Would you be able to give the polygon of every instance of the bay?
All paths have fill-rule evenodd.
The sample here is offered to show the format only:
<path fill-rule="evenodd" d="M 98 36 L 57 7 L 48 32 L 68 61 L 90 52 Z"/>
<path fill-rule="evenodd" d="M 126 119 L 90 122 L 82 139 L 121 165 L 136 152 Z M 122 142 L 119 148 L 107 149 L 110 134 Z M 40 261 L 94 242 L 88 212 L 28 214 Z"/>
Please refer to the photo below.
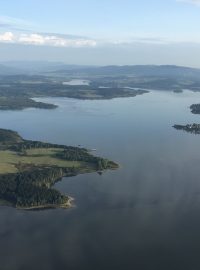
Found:
<path fill-rule="evenodd" d="M 93 173 L 64 179 L 55 185 L 59 190 L 75 198 L 75 205 L 71 210 L 21 211 L 7 207 L 0 207 L 0 238 L 1 242 L 0 253 L 1 270 L 8 270 L 39 269 L 44 270 L 85 269 L 89 270 L 108 269 L 137 269 L 141 270 L 152 269 L 199 269 L 200 227 L 200 136 L 179 131 L 172 128 L 173 124 L 200 123 L 200 116 L 191 114 L 189 107 L 192 103 L 198 103 L 200 99 L 200 94 L 187 91 L 180 93 L 153 91 L 149 93 L 132 98 L 121 98 L 110 100 L 87 101 L 64 98 L 43 98 L 39 100 L 60 105 L 56 110 L 29 109 L 22 111 L 0 111 L 0 127 L 18 131 L 24 138 L 85 147 L 97 149 L 97 154 L 120 163 L 120 168 L 115 171 L 108 171 L 100 175 Z"/>

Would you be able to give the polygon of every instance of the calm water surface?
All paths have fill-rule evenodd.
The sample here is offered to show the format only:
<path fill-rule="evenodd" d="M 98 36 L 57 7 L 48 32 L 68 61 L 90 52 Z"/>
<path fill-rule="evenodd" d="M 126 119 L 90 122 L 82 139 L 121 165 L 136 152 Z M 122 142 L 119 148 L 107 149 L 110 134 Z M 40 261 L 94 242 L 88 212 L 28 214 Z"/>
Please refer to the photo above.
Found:
<path fill-rule="evenodd" d="M 13 129 L 19 132 L 24 138 L 71 145 L 80 145 L 97 149 L 97 154 L 118 162 L 121 166 L 119 170 L 106 172 L 101 176 L 95 173 L 64 179 L 55 186 L 60 190 L 74 197 L 76 206 L 70 210 L 53 210 L 28 212 L 6 207 L 0 207 L 0 270 L 55 270 L 78 269 L 97 270 L 101 269 L 172 270 L 195 270 L 200 269 L 199 251 L 200 247 L 200 136 L 174 130 L 171 126 L 176 123 L 183 124 L 193 122 L 200 122 L 200 116 L 191 114 L 189 108 L 190 104 L 200 102 L 200 93 L 185 92 L 181 94 L 155 92 L 132 98 L 117 99 L 106 101 L 83 101 L 64 98 L 47 98 L 42 100 L 59 104 L 59 108 L 55 110 L 39 110 L 32 109 L 16 112 L 0 112 L 0 127 Z"/>
<path fill-rule="evenodd" d="M 63 81 L 63 85 L 89 85 L 90 83 L 90 81 L 88 80 L 74 79 L 72 79 L 72 80 L 64 82 Z"/>

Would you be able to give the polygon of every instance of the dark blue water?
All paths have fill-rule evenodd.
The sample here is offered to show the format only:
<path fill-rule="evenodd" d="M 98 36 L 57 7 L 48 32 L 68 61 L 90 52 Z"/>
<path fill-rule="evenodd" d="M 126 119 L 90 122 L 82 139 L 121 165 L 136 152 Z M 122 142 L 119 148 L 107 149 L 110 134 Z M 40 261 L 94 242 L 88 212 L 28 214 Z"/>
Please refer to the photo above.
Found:
<path fill-rule="evenodd" d="M 200 136 L 178 131 L 172 128 L 174 123 L 183 124 L 193 122 L 200 122 L 200 116 L 190 113 L 189 106 L 200 101 L 200 93 L 185 92 L 181 94 L 155 92 L 133 98 L 116 99 L 105 101 L 82 101 L 60 98 L 44 99 L 61 105 L 57 110 L 37 110 L 33 109 L 16 112 L 0 112 L 0 127 L 13 129 L 19 132 L 24 138 L 71 145 L 80 145 L 97 149 L 97 154 L 116 161 L 121 165 L 119 170 L 106 172 L 101 176 L 95 173 L 64 179 L 56 185 L 59 190 L 74 197 L 76 206 L 70 210 L 53 210 L 29 212 L 16 210 L 8 207 L 0 207 L 0 270 L 54 270 L 79 269 L 96 270 L 100 269 L 173 270 L 200 270 L 199 252 L 200 248 Z"/>

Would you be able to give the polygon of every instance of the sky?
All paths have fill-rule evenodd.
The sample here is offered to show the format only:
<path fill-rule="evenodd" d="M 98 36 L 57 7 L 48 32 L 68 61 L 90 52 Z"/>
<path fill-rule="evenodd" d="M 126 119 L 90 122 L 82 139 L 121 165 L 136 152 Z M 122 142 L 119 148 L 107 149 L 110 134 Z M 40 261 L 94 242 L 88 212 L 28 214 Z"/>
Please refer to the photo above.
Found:
<path fill-rule="evenodd" d="M 0 61 L 35 60 L 62 61 L 69 64 L 102 65 L 106 65 L 115 64 L 119 65 L 130 64 L 171 64 L 200 67 L 200 0 L 100 0 L 6 0 L 0 0 Z"/>

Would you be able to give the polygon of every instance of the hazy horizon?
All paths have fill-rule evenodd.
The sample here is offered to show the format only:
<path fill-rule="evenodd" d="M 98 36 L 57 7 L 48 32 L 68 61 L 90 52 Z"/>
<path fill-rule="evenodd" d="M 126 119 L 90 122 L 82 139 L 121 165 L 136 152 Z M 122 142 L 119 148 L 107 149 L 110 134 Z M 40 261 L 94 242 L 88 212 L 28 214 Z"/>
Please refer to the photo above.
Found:
<path fill-rule="evenodd" d="M 82 1 L 67 1 L 61 0 L 57 2 L 44 0 L 43 2 L 37 0 L 14 2 L 10 0 L 1 3 L 0 20 L 0 61 L 32 60 L 55 61 L 61 61 L 69 64 L 92 65 L 167 65 L 165 64 L 195 67 L 200 67 L 200 42 L 198 26 L 200 22 L 200 1 L 196 0 L 174 0 L 164 1 L 154 0 L 150 1 L 144 0 L 139 1 L 123 0 L 116 1 L 112 0 L 99 2 L 90 0 Z M 38 10 L 43 11 L 39 13 Z"/>

